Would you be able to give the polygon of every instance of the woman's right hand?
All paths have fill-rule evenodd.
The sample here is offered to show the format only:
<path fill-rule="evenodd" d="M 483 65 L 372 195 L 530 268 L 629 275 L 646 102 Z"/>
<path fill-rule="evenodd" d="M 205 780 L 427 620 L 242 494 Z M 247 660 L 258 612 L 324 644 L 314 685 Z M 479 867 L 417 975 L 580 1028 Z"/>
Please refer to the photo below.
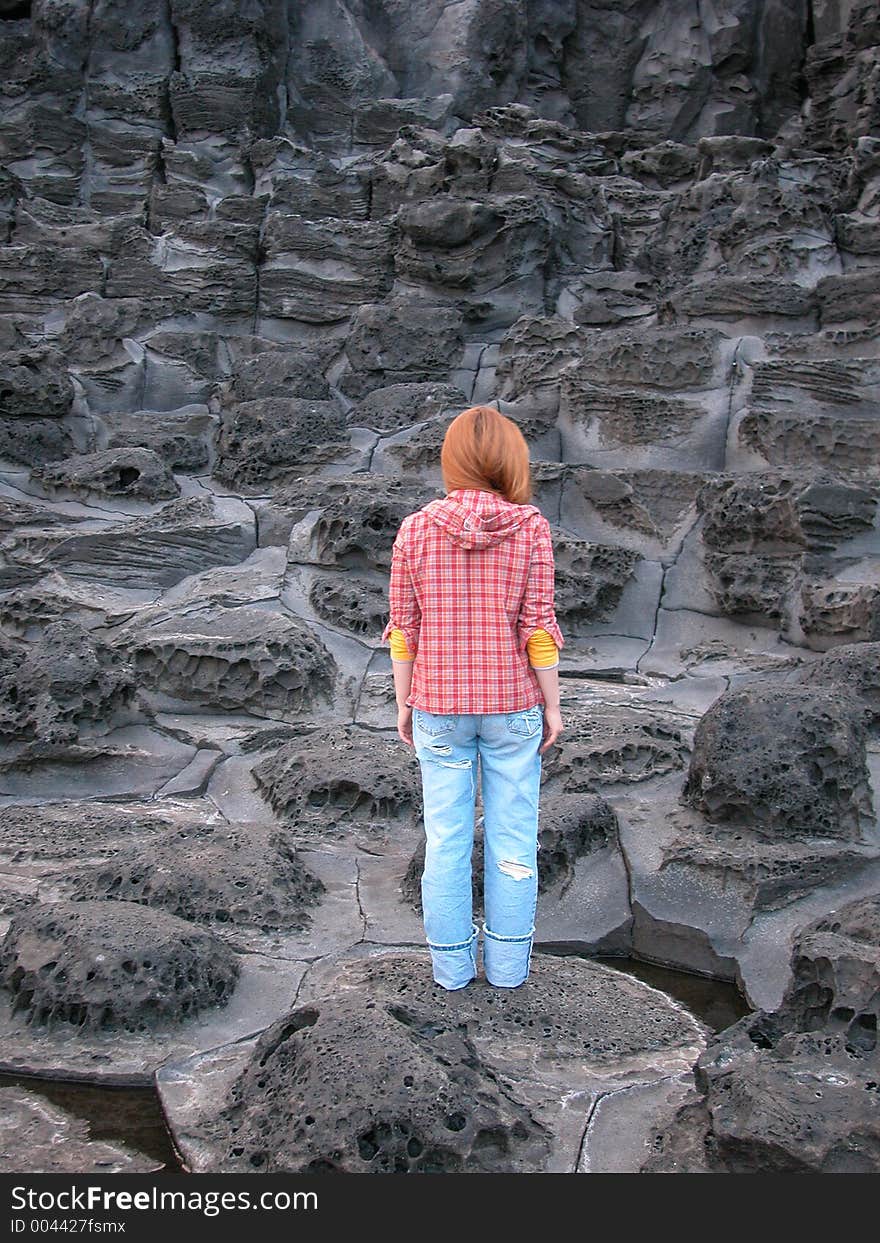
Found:
<path fill-rule="evenodd" d="M 543 717 L 543 742 L 538 754 L 542 755 L 557 741 L 564 728 L 562 720 L 560 708 L 550 708 L 545 706 Z"/>

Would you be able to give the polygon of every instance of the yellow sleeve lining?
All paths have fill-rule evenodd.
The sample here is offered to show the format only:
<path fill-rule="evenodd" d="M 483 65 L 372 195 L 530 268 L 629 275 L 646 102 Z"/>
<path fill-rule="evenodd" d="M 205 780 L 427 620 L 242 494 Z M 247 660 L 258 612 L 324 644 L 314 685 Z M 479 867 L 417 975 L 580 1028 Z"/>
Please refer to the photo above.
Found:
<path fill-rule="evenodd" d="M 559 662 L 559 650 L 556 643 L 546 630 L 540 628 L 533 632 L 526 645 L 530 663 L 534 667 L 538 668 L 551 667 Z"/>
<path fill-rule="evenodd" d="M 390 650 L 391 659 L 401 661 L 414 661 L 416 655 L 410 651 L 403 633 L 400 629 L 396 628 L 391 630 L 389 634 Z"/>
<path fill-rule="evenodd" d="M 559 650 L 555 642 L 545 629 L 538 629 L 531 636 L 526 645 L 530 663 L 534 667 L 551 667 L 559 661 Z M 395 627 L 389 634 L 391 660 L 412 661 L 416 658 L 409 648 L 401 630 Z"/>

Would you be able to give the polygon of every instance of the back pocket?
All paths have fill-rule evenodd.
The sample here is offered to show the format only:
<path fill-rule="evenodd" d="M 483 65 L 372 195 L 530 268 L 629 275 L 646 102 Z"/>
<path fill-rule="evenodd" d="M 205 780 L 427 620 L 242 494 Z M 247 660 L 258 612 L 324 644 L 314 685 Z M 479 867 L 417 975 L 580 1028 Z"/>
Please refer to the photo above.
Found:
<path fill-rule="evenodd" d="M 414 722 L 423 734 L 434 736 L 452 731 L 455 727 L 457 716 L 448 714 L 431 714 L 415 707 L 413 715 Z"/>
<path fill-rule="evenodd" d="M 541 705 L 535 706 L 518 712 L 508 713 L 506 717 L 507 728 L 510 732 L 526 737 L 532 736 L 542 728 L 543 716 Z"/>

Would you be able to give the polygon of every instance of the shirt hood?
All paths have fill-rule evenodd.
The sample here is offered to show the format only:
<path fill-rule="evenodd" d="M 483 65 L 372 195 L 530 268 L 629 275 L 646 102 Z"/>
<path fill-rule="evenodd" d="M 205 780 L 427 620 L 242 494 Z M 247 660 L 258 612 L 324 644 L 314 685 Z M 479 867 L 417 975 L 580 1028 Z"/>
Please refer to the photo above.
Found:
<path fill-rule="evenodd" d="M 467 549 L 484 549 L 497 545 L 520 528 L 533 514 L 541 512 L 536 506 L 529 504 L 516 504 L 495 493 L 478 489 L 456 489 L 443 498 L 430 502 L 422 510 L 447 536 L 454 544 Z"/>

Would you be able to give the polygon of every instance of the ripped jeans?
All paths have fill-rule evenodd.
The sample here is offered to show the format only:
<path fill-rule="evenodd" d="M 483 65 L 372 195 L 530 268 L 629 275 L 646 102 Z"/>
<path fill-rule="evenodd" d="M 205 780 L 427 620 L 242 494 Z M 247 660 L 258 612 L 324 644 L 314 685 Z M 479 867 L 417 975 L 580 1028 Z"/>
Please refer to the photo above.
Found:
<path fill-rule="evenodd" d="M 413 708 L 413 738 L 422 776 L 426 852 L 421 887 L 425 935 L 431 954 L 435 982 L 452 991 L 465 986 L 476 974 L 478 929 L 473 921 L 471 860 L 475 826 L 476 764 L 479 755 L 484 816 L 484 884 L 483 965 L 488 982 L 498 987 L 515 988 L 528 978 L 537 901 L 538 814 L 543 730 L 543 704 L 523 710 L 489 714 L 433 714 Z"/>

